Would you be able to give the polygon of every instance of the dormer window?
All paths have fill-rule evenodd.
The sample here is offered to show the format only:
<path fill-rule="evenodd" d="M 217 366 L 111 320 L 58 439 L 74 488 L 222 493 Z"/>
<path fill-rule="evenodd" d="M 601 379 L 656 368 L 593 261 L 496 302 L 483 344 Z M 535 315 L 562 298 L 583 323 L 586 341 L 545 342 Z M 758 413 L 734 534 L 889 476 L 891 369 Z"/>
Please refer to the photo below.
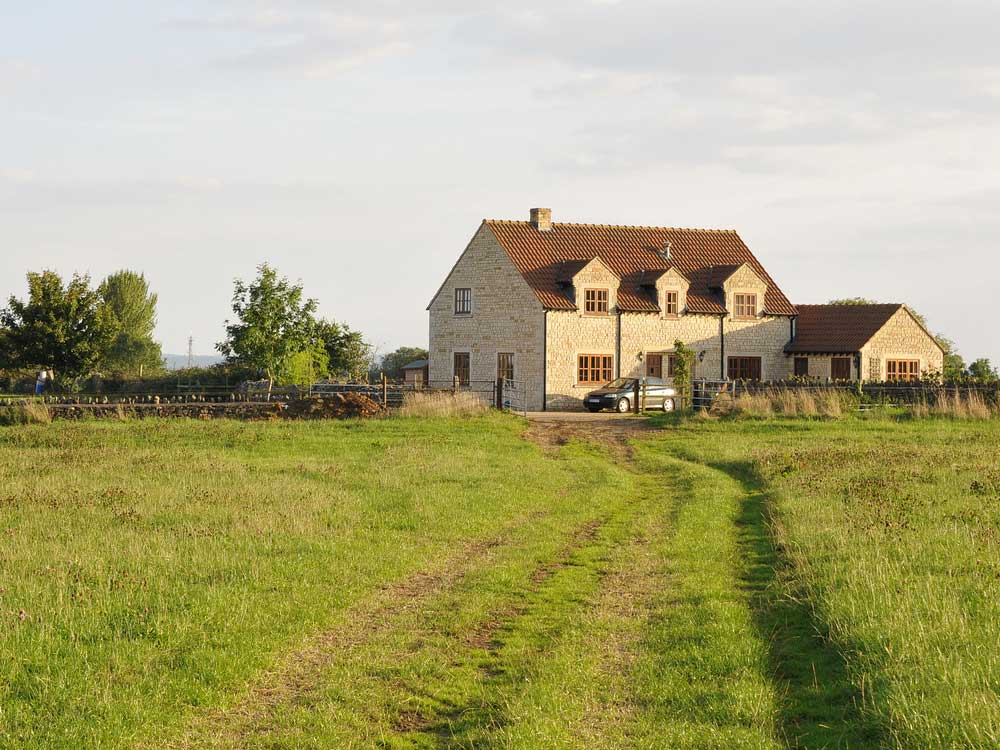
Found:
<path fill-rule="evenodd" d="M 734 317 L 738 319 L 751 319 L 757 317 L 757 295 L 748 293 L 736 293 L 734 296 Z"/>
<path fill-rule="evenodd" d="M 455 288 L 455 301 L 454 310 L 456 315 L 463 314 L 471 314 L 472 310 L 472 292 L 471 288 Z"/>
<path fill-rule="evenodd" d="M 585 289 L 585 301 L 584 312 L 588 315 L 607 315 L 609 312 L 609 289 Z"/>
<path fill-rule="evenodd" d="M 666 291 L 664 298 L 664 315 L 667 317 L 679 317 L 679 292 L 675 291 Z"/>

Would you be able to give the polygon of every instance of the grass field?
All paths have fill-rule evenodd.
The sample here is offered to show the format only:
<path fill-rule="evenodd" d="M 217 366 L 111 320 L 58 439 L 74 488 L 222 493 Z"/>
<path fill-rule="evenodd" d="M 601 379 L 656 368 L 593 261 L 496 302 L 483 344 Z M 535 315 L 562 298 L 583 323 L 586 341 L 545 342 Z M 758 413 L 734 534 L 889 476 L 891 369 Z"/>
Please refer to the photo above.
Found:
<path fill-rule="evenodd" d="M 0 428 L 0 747 L 21 748 L 785 748 L 984 748 L 1000 746 L 1000 424 L 994 422 L 862 420 L 663 420 L 663 429 L 638 434 L 628 451 L 575 441 L 546 451 L 525 439 L 522 421 L 490 414 L 472 419 L 405 419 L 334 423 L 142 422 L 58 424 Z"/>

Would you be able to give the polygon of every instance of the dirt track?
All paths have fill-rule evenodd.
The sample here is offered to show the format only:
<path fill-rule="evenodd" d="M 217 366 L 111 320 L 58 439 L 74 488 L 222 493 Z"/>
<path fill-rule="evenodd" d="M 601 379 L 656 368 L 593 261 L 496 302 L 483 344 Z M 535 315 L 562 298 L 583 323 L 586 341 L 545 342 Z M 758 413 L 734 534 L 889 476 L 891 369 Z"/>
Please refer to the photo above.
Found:
<path fill-rule="evenodd" d="M 611 448 L 620 455 L 629 456 L 628 440 L 637 436 L 650 433 L 655 429 L 646 418 L 640 416 L 622 415 L 611 413 L 567 412 L 528 412 L 527 417 L 529 425 L 526 435 L 529 439 L 547 449 L 553 449 L 565 444 L 572 439 L 601 444 Z"/>

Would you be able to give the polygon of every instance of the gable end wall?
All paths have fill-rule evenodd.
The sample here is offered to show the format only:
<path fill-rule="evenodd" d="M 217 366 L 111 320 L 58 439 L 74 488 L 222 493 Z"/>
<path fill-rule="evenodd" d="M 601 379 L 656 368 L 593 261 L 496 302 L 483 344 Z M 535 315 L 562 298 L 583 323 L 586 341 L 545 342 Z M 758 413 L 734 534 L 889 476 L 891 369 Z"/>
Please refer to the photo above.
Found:
<path fill-rule="evenodd" d="M 900 308 L 868 342 L 861 351 L 863 376 L 865 380 L 883 381 L 886 377 L 886 359 L 919 359 L 921 372 L 941 372 L 943 368 L 943 353 L 931 336 L 921 327 L 907 310 Z"/>
<path fill-rule="evenodd" d="M 514 352 L 515 378 L 527 392 L 527 409 L 541 409 L 544 314 L 537 297 L 517 270 L 489 227 L 484 224 L 480 227 L 429 307 L 429 382 L 434 387 L 447 387 L 454 377 L 453 356 L 455 352 L 470 352 L 472 386 L 478 390 L 485 388 L 497 376 L 497 352 Z M 454 292 L 456 288 L 472 288 L 472 314 L 454 315 Z"/>

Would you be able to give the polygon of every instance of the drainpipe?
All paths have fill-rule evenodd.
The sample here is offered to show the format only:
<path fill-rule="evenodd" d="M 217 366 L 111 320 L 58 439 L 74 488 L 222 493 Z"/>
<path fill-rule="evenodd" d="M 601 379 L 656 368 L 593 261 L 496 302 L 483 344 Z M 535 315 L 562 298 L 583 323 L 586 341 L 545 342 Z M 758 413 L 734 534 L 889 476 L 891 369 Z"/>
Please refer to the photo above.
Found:
<path fill-rule="evenodd" d="M 720 341 L 720 379 L 725 380 L 727 375 L 725 351 L 725 337 L 724 328 L 725 314 L 720 317 L 719 335 Z"/>
<path fill-rule="evenodd" d="M 542 411 L 547 411 L 547 314 L 547 310 L 543 309 L 543 335 L 542 358 Z"/>
<path fill-rule="evenodd" d="M 617 311 L 616 322 L 616 352 L 615 356 L 616 364 L 615 368 L 616 376 L 615 374 L 616 379 L 621 377 L 621 311 L 619 307 Z"/>

